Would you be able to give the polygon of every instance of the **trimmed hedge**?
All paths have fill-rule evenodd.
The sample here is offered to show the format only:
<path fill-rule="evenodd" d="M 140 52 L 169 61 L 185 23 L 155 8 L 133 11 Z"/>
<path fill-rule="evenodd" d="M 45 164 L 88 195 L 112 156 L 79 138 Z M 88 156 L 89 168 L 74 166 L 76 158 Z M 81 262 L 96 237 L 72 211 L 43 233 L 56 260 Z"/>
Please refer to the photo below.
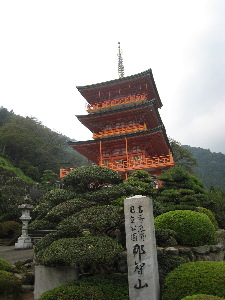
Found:
<path fill-rule="evenodd" d="M 225 297 L 225 262 L 201 261 L 196 262 L 191 262 L 182 264 L 167 275 L 165 281 L 163 295 L 162 300 L 179 300 L 186 296 L 190 295 L 201 294 L 212 295 L 221 297 Z"/>
<path fill-rule="evenodd" d="M 72 300 L 70 299 L 77 300 L 106 300 L 105 296 L 104 296 L 103 292 L 96 287 L 92 286 L 71 286 L 64 285 L 60 286 L 45 292 L 40 296 L 39 300 L 54 300 L 58 299 L 63 300 Z"/>
<path fill-rule="evenodd" d="M 114 263 L 119 254 L 121 254 L 123 250 L 122 246 L 115 242 L 112 238 L 99 236 L 84 236 L 86 237 L 72 238 L 64 238 L 53 242 L 47 249 L 43 251 L 41 259 L 42 259 L 42 263 L 46 266 L 65 265 L 69 265 L 73 263 L 80 264 L 84 264 L 91 265 L 99 270 L 100 270 L 100 265 L 106 265 L 110 266 Z"/>
<path fill-rule="evenodd" d="M 85 200 L 81 199 L 71 199 L 57 205 L 50 210 L 47 214 L 44 219 L 49 221 L 52 222 L 56 223 L 60 222 L 71 215 L 72 215 L 77 212 L 78 212 L 83 209 L 89 207 L 96 203 L 89 202 Z"/>
<path fill-rule="evenodd" d="M 13 269 L 12 265 L 8 263 L 8 262 L 1 258 L 0 259 L 0 270 L 3 271 L 12 272 L 13 270 Z"/>
<path fill-rule="evenodd" d="M 215 229 L 209 218 L 205 214 L 192 211 L 188 210 L 178 210 L 176 211 L 171 211 L 163 214 L 155 218 L 155 225 L 156 229 L 167 229 L 174 230 L 177 235 L 177 242 L 182 245 L 197 246 L 215 244 L 216 240 Z"/>
<path fill-rule="evenodd" d="M 5 271 L 0 271 L 0 295 L 18 295 L 21 291 L 21 286 L 22 288 L 21 281 L 20 279 L 19 279 L 13 274 L 9 272 Z"/>
<path fill-rule="evenodd" d="M 188 296 L 184 298 L 180 299 L 183 300 L 225 300 L 225 299 L 220 297 L 209 295 L 201 294 L 197 294 L 199 295 Z"/>
<path fill-rule="evenodd" d="M 44 220 L 34 220 L 29 226 L 29 230 L 43 230 L 47 229 L 45 230 L 56 229 L 54 228 L 58 225 L 51 222 Z"/>
<path fill-rule="evenodd" d="M 124 223 L 124 216 L 120 207 L 111 205 L 104 205 L 102 206 L 94 206 L 83 210 L 71 216 L 64 220 L 58 225 L 57 229 L 61 235 L 63 234 L 68 237 L 75 237 L 81 233 L 83 229 L 89 229 L 93 233 L 106 233 L 110 230 L 112 230 L 123 223 Z"/>

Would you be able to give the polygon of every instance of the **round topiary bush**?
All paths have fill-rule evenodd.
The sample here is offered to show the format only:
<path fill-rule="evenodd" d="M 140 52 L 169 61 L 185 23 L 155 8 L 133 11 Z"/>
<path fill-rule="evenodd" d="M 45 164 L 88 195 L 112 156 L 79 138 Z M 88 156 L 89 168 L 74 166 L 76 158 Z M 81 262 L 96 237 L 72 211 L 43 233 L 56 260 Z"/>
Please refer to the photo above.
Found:
<path fill-rule="evenodd" d="M 69 299 L 78 300 L 105 300 L 105 297 L 102 291 L 96 287 L 92 286 L 73 286 L 63 285 L 61 286 L 60 286 L 45 292 L 40 296 L 39 300 L 54 300 L 58 299 L 63 300 L 71 300 Z"/>
<path fill-rule="evenodd" d="M 155 218 L 155 225 L 156 229 L 169 229 L 175 231 L 177 235 L 176 238 L 177 242 L 182 245 L 197 246 L 215 244 L 216 240 L 215 233 L 215 229 L 209 218 L 204 214 L 193 211 L 187 210 L 178 210 L 176 211 L 171 211 L 163 214 Z"/>
<path fill-rule="evenodd" d="M 21 286 L 22 288 L 21 282 L 15 275 L 9 272 L 5 271 L 0 271 L 0 295 L 18 295 L 21 291 Z"/>
<path fill-rule="evenodd" d="M 182 264 L 167 275 L 164 286 L 162 300 L 179 300 L 186 296 L 190 295 L 201 294 L 212 295 L 221 297 L 225 297 L 225 266 L 224 262 L 202 261 L 192 262 Z"/>
<path fill-rule="evenodd" d="M 198 295 L 188 296 L 187 297 L 180 299 L 183 300 L 225 300 L 225 299 L 220 297 L 210 295 L 200 294 L 196 294 Z"/>
<path fill-rule="evenodd" d="M 0 237 L 13 237 L 16 232 L 20 232 L 21 230 L 21 224 L 17 222 L 13 221 L 7 221 L 0 224 Z"/>
<path fill-rule="evenodd" d="M 123 249 L 121 245 L 120 245 L 111 238 L 107 237 L 99 236 L 89 236 L 75 238 L 65 238 L 55 241 L 43 252 L 42 257 L 42 262 L 45 266 L 68 265 L 73 263 L 91 265 L 96 268 L 100 270 L 100 265 L 113 265 L 118 255 L 122 253 Z"/>
<path fill-rule="evenodd" d="M 9 272 L 13 271 L 13 269 L 12 265 L 8 263 L 8 262 L 1 258 L 0 259 L 0 269 L 1 271 L 5 271 Z"/>
<path fill-rule="evenodd" d="M 58 225 L 57 229 L 61 235 L 63 234 L 67 236 L 74 237 L 81 233 L 83 229 L 88 229 L 92 233 L 96 234 L 97 233 L 108 233 L 108 231 L 112 230 L 124 223 L 124 216 L 120 207 L 111 205 L 104 205 L 100 206 L 94 206 L 83 210 L 71 216 L 64 220 Z"/>

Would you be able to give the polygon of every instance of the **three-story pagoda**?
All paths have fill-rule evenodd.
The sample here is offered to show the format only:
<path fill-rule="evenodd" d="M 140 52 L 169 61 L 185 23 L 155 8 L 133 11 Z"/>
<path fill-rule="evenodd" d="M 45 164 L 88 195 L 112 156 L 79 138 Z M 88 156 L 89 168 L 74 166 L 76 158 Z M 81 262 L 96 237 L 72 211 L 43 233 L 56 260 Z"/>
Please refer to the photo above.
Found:
<path fill-rule="evenodd" d="M 81 94 L 87 101 L 87 115 L 77 115 L 78 120 L 93 133 L 93 140 L 73 142 L 69 142 L 72 147 L 97 165 L 109 168 L 114 170 L 121 174 L 122 178 L 127 178 L 134 170 L 144 170 L 153 175 L 159 176 L 163 170 L 170 168 L 174 163 L 169 143 L 164 126 L 160 117 L 158 110 L 162 105 L 154 80 L 151 69 L 141 73 L 106 82 L 85 86 L 76 86 Z M 61 170 L 61 176 L 66 174 L 67 170 Z"/>

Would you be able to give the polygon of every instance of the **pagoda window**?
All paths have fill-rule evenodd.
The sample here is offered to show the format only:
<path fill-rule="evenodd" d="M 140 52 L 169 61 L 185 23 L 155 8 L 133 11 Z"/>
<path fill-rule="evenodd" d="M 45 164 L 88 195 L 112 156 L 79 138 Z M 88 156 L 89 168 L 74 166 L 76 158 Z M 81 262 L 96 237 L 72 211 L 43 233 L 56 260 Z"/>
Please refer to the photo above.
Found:
<path fill-rule="evenodd" d="M 126 148 L 122 148 L 118 149 L 114 149 L 113 152 L 114 155 L 119 154 L 125 153 L 126 152 Z"/>
<path fill-rule="evenodd" d="M 131 152 L 137 152 L 141 151 L 141 150 L 140 146 L 133 146 L 131 150 Z"/>
<path fill-rule="evenodd" d="M 110 155 L 108 151 L 104 150 L 102 152 L 102 156 L 109 156 Z"/>

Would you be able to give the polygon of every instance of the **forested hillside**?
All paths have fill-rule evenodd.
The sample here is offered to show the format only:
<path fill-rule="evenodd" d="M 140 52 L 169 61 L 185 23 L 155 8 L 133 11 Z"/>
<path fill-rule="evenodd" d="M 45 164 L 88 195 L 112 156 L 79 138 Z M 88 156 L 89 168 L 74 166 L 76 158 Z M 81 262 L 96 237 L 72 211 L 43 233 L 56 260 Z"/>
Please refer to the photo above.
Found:
<path fill-rule="evenodd" d="M 57 174 L 58 174 L 60 168 L 65 168 L 79 166 L 86 163 L 86 159 L 71 148 L 68 144 L 69 138 L 53 131 L 46 127 L 36 119 L 27 117 L 25 118 L 15 114 L 13 112 L 1 107 L 0 110 L 0 156 L 8 160 L 13 166 L 22 170 L 24 174 L 28 176 L 35 181 L 39 182 L 45 170 L 51 170 Z"/>
<path fill-rule="evenodd" d="M 193 157 L 197 159 L 198 166 L 194 168 L 194 172 L 197 176 L 197 177 L 201 179 L 205 186 L 209 188 L 212 186 L 222 188 L 225 192 L 225 155 L 221 153 L 216 153 L 209 150 L 198 147 L 193 147 L 185 145 L 183 147 L 193 153 Z"/>

